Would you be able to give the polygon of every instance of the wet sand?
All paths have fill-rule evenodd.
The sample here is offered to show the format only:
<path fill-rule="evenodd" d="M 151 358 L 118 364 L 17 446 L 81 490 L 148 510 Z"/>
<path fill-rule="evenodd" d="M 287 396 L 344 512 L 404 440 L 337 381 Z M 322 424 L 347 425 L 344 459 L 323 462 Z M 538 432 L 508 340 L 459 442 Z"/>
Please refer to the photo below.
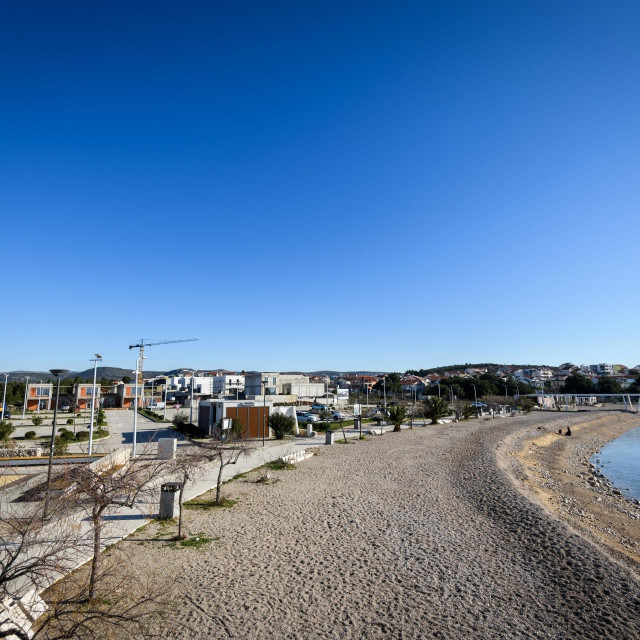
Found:
<path fill-rule="evenodd" d="M 640 567 L 640 507 L 637 502 L 625 499 L 624 488 L 620 491 L 611 487 L 604 477 L 598 475 L 589 458 L 605 444 L 640 424 L 640 416 L 619 412 L 603 414 L 582 414 L 588 420 L 572 426 L 572 437 L 557 436 L 557 430 L 545 429 L 534 437 L 516 444 L 518 436 L 506 440 L 506 448 L 516 453 L 525 470 L 524 484 L 542 503 L 563 518 L 597 544 L 601 544 L 636 572 Z"/>

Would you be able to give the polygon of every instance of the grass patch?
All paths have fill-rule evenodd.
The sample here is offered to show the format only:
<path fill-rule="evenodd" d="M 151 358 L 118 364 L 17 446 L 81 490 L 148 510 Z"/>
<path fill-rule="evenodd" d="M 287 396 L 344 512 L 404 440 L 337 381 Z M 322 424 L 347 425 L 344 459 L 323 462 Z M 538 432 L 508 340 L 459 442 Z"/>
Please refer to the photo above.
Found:
<path fill-rule="evenodd" d="M 212 538 L 208 537 L 202 533 L 200 533 L 195 536 L 178 541 L 169 543 L 167 546 L 171 548 L 175 548 L 179 546 L 185 548 L 194 548 L 198 549 L 212 542 Z"/>
<path fill-rule="evenodd" d="M 219 508 L 229 508 L 237 504 L 237 500 L 223 499 L 220 504 L 216 504 L 214 500 L 209 500 L 193 499 L 183 504 L 183 508 L 194 510 L 207 510 Z"/>
<path fill-rule="evenodd" d="M 292 470 L 296 468 L 295 464 L 285 462 L 281 460 L 275 460 L 277 461 L 272 461 L 263 465 L 264 468 L 275 471 L 286 470 Z"/>
<path fill-rule="evenodd" d="M 240 473 L 235 475 L 231 478 L 223 483 L 223 484 L 227 484 L 233 482 L 233 481 L 245 478 L 248 476 L 248 472 L 244 473 Z"/>

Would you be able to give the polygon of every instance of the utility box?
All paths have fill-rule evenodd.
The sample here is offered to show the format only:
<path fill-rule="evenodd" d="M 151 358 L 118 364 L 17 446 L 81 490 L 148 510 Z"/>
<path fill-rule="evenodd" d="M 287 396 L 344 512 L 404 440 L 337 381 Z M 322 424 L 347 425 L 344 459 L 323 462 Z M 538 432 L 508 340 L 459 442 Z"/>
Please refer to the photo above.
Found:
<path fill-rule="evenodd" d="M 178 438 L 158 438 L 158 458 L 161 460 L 173 460 L 176 456 L 176 451 L 178 447 Z"/>
<path fill-rule="evenodd" d="M 159 513 L 159 519 L 170 519 L 174 518 L 176 495 L 180 490 L 182 486 L 182 484 L 178 482 L 169 482 L 161 485 L 161 491 Z"/>
<path fill-rule="evenodd" d="M 174 459 L 176 455 L 177 445 L 177 438 L 158 438 L 158 459 Z"/>
<path fill-rule="evenodd" d="M 325 444 L 328 445 L 333 445 L 334 443 L 334 431 L 327 429 L 325 437 Z"/>

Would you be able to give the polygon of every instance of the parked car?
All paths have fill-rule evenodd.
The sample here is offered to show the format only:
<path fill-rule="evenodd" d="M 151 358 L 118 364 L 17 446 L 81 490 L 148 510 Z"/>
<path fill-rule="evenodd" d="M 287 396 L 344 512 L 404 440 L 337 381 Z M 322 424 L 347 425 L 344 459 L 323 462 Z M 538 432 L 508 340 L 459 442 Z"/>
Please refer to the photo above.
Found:
<path fill-rule="evenodd" d="M 59 410 L 62 411 L 69 411 L 71 407 L 70 406 L 68 403 L 64 403 L 60 406 Z"/>
<path fill-rule="evenodd" d="M 297 412 L 297 418 L 298 422 L 303 424 L 312 423 L 318 422 L 319 418 L 315 415 L 308 412 Z"/>
<path fill-rule="evenodd" d="M 345 413 L 338 411 L 333 411 L 332 414 L 332 420 L 335 421 L 342 421 L 347 420 L 347 416 Z"/>
<path fill-rule="evenodd" d="M 489 405 L 485 404 L 487 403 L 479 402 L 480 401 L 471 403 L 471 406 L 477 408 L 485 408 Z"/>
<path fill-rule="evenodd" d="M 153 402 L 149 404 L 149 409 L 153 410 L 156 409 L 162 409 L 165 407 L 165 403 L 163 402 Z"/>
<path fill-rule="evenodd" d="M 8 419 L 11 418 L 11 414 L 9 410 L 7 409 L 3 410 L 5 411 L 0 410 L 0 415 L 2 420 Z"/>
<path fill-rule="evenodd" d="M 312 405 L 311 410 L 314 411 L 323 411 L 327 408 L 326 407 L 324 404 L 320 404 L 316 403 Z"/>

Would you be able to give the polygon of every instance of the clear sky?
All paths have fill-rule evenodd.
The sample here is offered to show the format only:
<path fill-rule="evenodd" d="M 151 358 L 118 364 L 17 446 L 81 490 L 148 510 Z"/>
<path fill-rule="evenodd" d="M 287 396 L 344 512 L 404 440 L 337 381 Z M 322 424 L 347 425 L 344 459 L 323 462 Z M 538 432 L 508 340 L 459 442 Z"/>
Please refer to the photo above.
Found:
<path fill-rule="evenodd" d="M 400 370 L 461 362 L 640 363 L 640 344 L 637 339 L 640 170 L 640 3 L 548 1 L 336 2 L 203 1 L 53 2 L 4 2 L 0 10 L 1 100 L 0 170 L 3 248 L 0 369 L 88 368 L 93 352 L 102 352 L 105 365 L 135 367 L 128 345 L 142 338 L 199 338 L 199 342 L 149 349 L 149 370 L 184 366 L 274 370 L 359 369 Z"/>

